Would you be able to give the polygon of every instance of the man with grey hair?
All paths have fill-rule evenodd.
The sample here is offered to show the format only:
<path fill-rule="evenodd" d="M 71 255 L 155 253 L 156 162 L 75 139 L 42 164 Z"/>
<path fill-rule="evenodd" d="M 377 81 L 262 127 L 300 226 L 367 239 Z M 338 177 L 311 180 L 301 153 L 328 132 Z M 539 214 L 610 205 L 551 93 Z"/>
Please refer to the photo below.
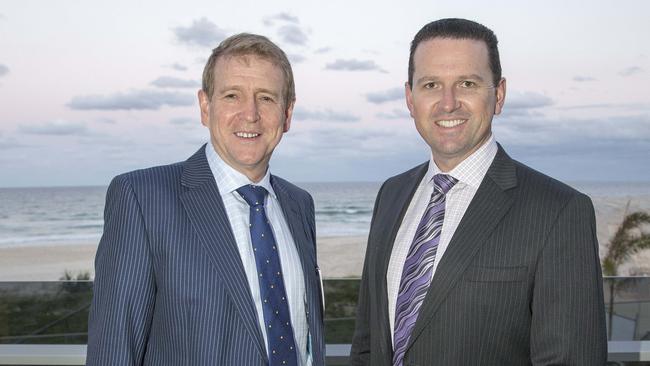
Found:
<path fill-rule="evenodd" d="M 209 130 L 210 140 L 185 162 L 128 172 L 113 179 L 107 193 L 104 231 L 96 256 L 96 276 L 89 325 L 87 365 L 278 365 L 324 365 L 324 354 L 322 292 L 316 258 L 314 210 L 313 200 L 307 192 L 269 172 L 269 160 L 282 135 L 289 130 L 295 98 L 295 90 L 291 66 L 284 52 L 265 37 L 251 34 L 238 34 L 223 41 L 212 53 L 205 67 L 202 88 L 198 93 L 201 121 Z"/>

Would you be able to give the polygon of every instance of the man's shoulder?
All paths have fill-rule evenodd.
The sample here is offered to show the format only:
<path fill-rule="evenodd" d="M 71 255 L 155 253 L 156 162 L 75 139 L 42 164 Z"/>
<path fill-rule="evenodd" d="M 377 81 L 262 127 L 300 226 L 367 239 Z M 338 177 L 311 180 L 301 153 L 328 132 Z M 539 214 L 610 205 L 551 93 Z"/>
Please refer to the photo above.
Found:
<path fill-rule="evenodd" d="M 515 167 L 517 183 L 516 187 L 513 192 L 513 196 L 520 205 L 542 212 L 549 214 L 562 212 L 568 207 L 581 207 L 580 211 L 585 213 L 593 211 L 593 205 L 591 199 L 587 195 L 564 183 L 515 160 L 512 160 Z"/>
<path fill-rule="evenodd" d="M 150 189 L 155 187 L 178 186 L 183 178 L 189 181 L 193 179 L 201 179 L 202 176 L 209 173 L 211 175 L 204 151 L 205 145 L 186 160 L 164 165 L 155 166 L 131 171 L 119 175 L 114 178 L 112 183 L 119 183 L 129 185 L 133 187 Z"/>
<path fill-rule="evenodd" d="M 271 175 L 271 183 L 275 191 L 280 190 L 282 191 L 291 197 L 299 201 L 312 201 L 312 197 L 307 191 L 288 181 L 275 175 Z"/>
<path fill-rule="evenodd" d="M 421 180 L 424 175 L 427 171 L 429 162 L 427 161 L 399 174 L 393 176 L 389 178 L 383 183 L 382 188 L 385 189 L 400 189 L 405 184 L 414 180 Z"/>
<path fill-rule="evenodd" d="M 565 199 L 577 196 L 583 196 L 585 195 L 567 184 L 534 169 L 519 161 L 513 160 L 513 163 L 516 168 L 518 185 L 524 190 L 528 192 L 536 192 L 550 197 L 552 196 L 561 197 Z"/>
<path fill-rule="evenodd" d="M 139 169 L 120 174 L 113 179 L 113 182 L 117 182 L 130 185 L 136 187 L 146 186 L 149 187 L 168 184 L 174 182 L 178 182 L 182 173 L 185 162 L 176 162 L 176 163 Z"/>

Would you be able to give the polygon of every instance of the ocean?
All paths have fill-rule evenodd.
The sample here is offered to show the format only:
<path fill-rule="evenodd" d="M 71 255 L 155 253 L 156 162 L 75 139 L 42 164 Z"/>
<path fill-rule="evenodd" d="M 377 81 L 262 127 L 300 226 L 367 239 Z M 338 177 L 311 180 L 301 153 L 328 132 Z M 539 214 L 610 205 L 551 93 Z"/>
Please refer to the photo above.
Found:
<path fill-rule="evenodd" d="M 0 188 L 0 247 L 38 246 L 98 242 L 103 228 L 103 210 L 106 191 L 107 187 L 44 187 L 40 188 Z M 316 209 L 317 231 L 318 236 L 346 236 L 367 235 L 369 228 L 374 200 L 381 183 L 377 182 L 345 182 L 331 183 L 307 183 L 297 184 L 310 192 L 314 197 Z M 650 182 L 575 182 L 570 184 L 593 198 L 606 197 L 650 197 Z"/>

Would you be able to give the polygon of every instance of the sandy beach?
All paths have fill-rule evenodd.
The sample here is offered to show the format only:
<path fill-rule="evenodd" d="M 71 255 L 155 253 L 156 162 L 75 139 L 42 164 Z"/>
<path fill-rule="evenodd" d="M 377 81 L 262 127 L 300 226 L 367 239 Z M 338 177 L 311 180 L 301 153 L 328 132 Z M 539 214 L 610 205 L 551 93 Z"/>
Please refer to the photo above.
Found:
<path fill-rule="evenodd" d="M 64 275 L 66 269 L 74 274 L 88 270 L 93 276 L 93 264 L 97 243 L 86 243 L 58 245 L 0 248 L 0 281 L 42 281 L 57 280 Z M 344 237 L 318 237 L 318 260 L 324 278 L 336 278 L 359 277 L 362 270 L 367 236 L 348 236 Z M 640 210 L 650 211 L 650 196 L 639 196 L 635 197 L 593 197 L 597 223 L 597 233 L 600 245 L 600 255 L 604 257 L 609 239 L 615 232 L 625 213 L 629 201 L 628 213 Z M 621 268 L 620 275 L 650 275 L 650 249 L 637 255 Z"/>

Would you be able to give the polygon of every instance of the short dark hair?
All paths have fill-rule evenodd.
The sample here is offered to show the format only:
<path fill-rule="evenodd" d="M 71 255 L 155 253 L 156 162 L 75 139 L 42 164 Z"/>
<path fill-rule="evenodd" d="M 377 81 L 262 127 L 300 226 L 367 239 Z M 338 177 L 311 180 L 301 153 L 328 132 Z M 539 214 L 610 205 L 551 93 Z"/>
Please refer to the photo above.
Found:
<path fill-rule="evenodd" d="M 284 100 L 286 109 L 295 99 L 295 85 L 291 65 L 285 53 L 275 44 L 266 37 L 259 35 L 247 33 L 241 33 L 232 36 L 222 41 L 217 48 L 213 50 L 204 68 L 202 80 L 202 89 L 211 101 L 214 90 L 214 68 L 219 58 L 231 56 L 244 56 L 253 55 L 269 61 L 279 67 L 282 71 L 284 75 Z"/>
<path fill-rule="evenodd" d="M 412 87 L 415 68 L 414 61 L 414 54 L 418 45 L 423 42 L 435 38 L 466 39 L 482 41 L 486 44 L 488 52 L 489 64 L 495 85 L 501 80 L 502 72 L 498 48 L 498 41 L 496 36 L 493 31 L 483 25 L 476 22 L 465 19 L 455 18 L 447 18 L 434 21 L 427 24 L 419 30 L 411 43 L 409 59 L 408 76 L 408 84 Z"/>

